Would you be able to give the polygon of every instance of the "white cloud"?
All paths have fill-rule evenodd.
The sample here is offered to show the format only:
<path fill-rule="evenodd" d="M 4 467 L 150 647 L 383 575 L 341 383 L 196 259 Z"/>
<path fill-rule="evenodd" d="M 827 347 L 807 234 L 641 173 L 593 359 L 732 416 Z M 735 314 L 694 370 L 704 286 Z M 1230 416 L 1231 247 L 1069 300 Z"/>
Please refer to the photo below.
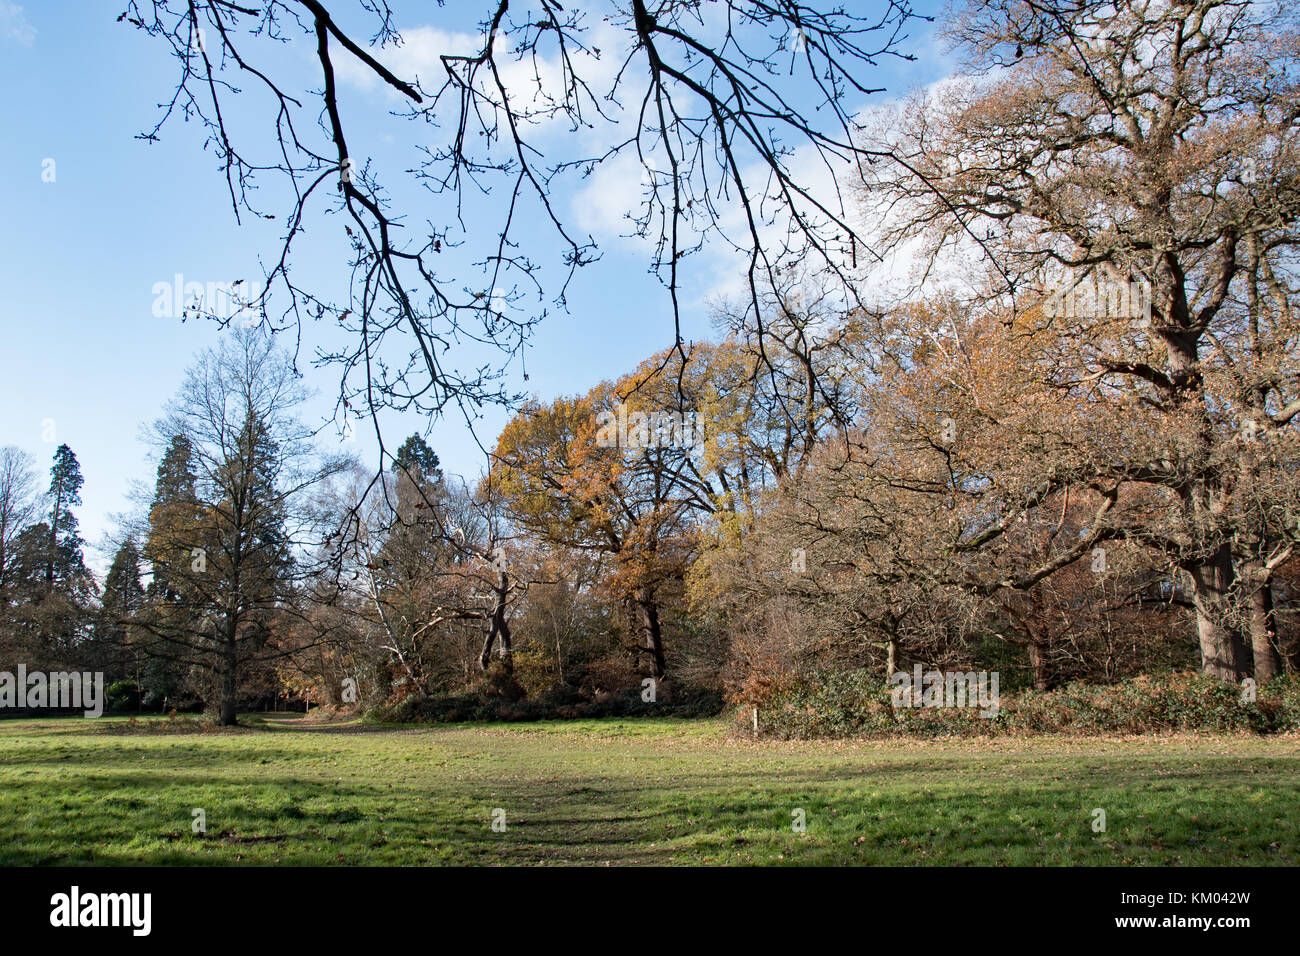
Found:
<path fill-rule="evenodd" d="M 30 46 L 35 42 L 36 30 L 27 20 L 21 6 L 8 0 L 0 0 L 0 36 L 11 39 L 24 46 Z"/>
<path fill-rule="evenodd" d="M 482 33 L 448 32 L 428 25 L 401 30 L 402 44 L 370 52 L 400 79 L 407 81 L 419 80 L 427 92 L 435 92 L 446 80 L 446 69 L 441 59 L 445 55 L 463 56 L 476 55 L 483 49 L 484 37 Z M 513 41 L 508 35 L 495 45 L 495 60 L 503 82 L 516 109 L 525 113 L 545 110 L 562 95 L 564 75 L 558 50 L 546 46 L 546 53 L 528 54 L 519 59 L 512 53 Z M 605 22 L 579 36 L 590 49 L 601 51 L 599 55 L 569 47 L 569 60 L 574 70 L 597 98 L 606 93 L 621 60 L 620 51 L 626 39 L 625 33 Z M 342 80 L 368 92 L 382 85 L 386 92 L 396 97 L 401 95 L 385 84 L 365 65 L 351 55 L 336 57 L 335 70 Z M 538 124 L 564 120 L 562 115 L 538 118 Z M 490 73 L 480 73 L 481 82 L 491 83 Z"/>
<path fill-rule="evenodd" d="M 406 81 L 420 80 L 427 89 L 436 89 L 441 83 L 445 73 L 440 57 L 444 55 L 471 55 L 481 49 L 482 37 L 466 33 L 451 33 L 427 26 L 423 26 L 401 31 L 403 43 L 380 50 L 370 50 L 371 54 L 399 78 Z M 335 56 L 335 69 L 340 79 L 364 90 L 372 90 L 383 83 L 369 67 L 350 54 Z"/>
<path fill-rule="evenodd" d="M 572 206 L 575 221 L 582 230 L 602 240 L 612 240 L 629 235 L 636 227 L 627 214 L 639 212 L 649 186 L 649 173 L 631 146 L 615 157 L 600 164 L 585 184 L 573 197 Z M 648 241 L 633 236 L 633 242 L 640 244 Z"/>
<path fill-rule="evenodd" d="M 633 146 L 597 167 L 588 180 L 573 185 L 568 200 L 573 223 L 605 244 L 625 244 L 643 254 L 653 249 L 653 239 L 625 238 L 636 226 L 628 217 L 642 212 L 649 176 Z M 482 49 L 484 38 L 480 32 L 448 32 L 428 25 L 402 30 L 403 44 L 371 52 L 404 81 L 418 78 L 427 91 L 436 91 L 445 80 L 444 55 L 474 55 Z M 556 95 L 564 74 L 554 48 L 543 48 L 548 55 L 518 59 L 506 52 L 511 42 L 508 36 L 497 45 L 497 66 L 518 110 L 541 110 L 548 104 L 542 94 Z M 868 206 L 855 208 L 856 196 L 836 196 L 836 178 L 852 183 L 850 168 L 831 170 L 811 146 L 804 144 L 785 160 L 792 175 L 829 208 L 870 233 L 876 212 Z M 744 259 L 714 236 L 700 255 L 688 258 L 684 280 L 699 290 L 694 307 L 745 293 Z M 629 34 L 604 21 L 582 35 L 583 42 L 601 51 L 601 56 L 570 50 L 574 66 L 598 98 L 607 92 L 628 52 Z M 562 117 L 543 119 L 525 129 L 532 142 L 546 132 L 562 133 L 581 155 L 598 156 L 631 133 L 628 123 L 635 118 L 624 111 L 613 125 L 595 120 L 593 129 L 581 129 L 571 136 Z M 914 249 L 898 252 L 886 262 L 868 265 L 871 255 L 860 248 L 858 261 L 864 284 L 877 294 L 901 281 L 910 270 Z M 335 65 L 340 79 L 360 89 L 395 97 L 399 95 L 352 56 L 338 56 Z M 717 226 L 744 246 L 750 241 L 740 204 L 731 196 Z M 759 226 L 760 243 L 771 251 L 783 245 L 783 223 Z M 753 165 L 745 171 L 754 191 L 751 200 L 760 200 L 769 180 L 767 169 Z M 901 96 L 866 106 L 859 119 L 898 108 Z M 938 40 L 933 34 L 925 38 L 929 57 L 951 67 L 953 58 L 940 53 Z M 952 78 L 948 76 L 927 86 L 930 93 L 939 92 Z M 680 244 L 690 247 L 699 236 L 685 235 Z M 601 102 L 607 110 L 618 110 L 611 103 Z"/>
<path fill-rule="evenodd" d="M 856 292 L 863 300 L 883 306 L 913 298 L 921 281 L 930 292 L 949 291 L 970 287 L 989 267 L 976 244 L 961 241 L 931 262 L 924 253 L 928 243 L 916 236 L 891 249 L 885 249 L 880 231 L 888 215 L 886 199 L 858 189 L 854 165 L 845 162 L 829 168 L 811 145 L 803 144 L 785 162 L 792 178 L 803 185 L 810 194 L 852 226 L 867 247 L 859 246 L 856 270 L 843 261 L 840 268 L 853 275 Z M 973 78 L 953 73 L 866 107 L 854 116 L 854 121 L 870 130 L 858 145 L 880 148 L 879 136 L 887 136 L 899 127 L 900 113 L 915 95 L 934 100 L 971 85 L 990 85 L 999 79 L 997 72 Z M 716 279 L 700 297 L 700 302 L 743 301 L 749 297 L 744 258 L 714 244 Z M 732 204 L 725 212 L 722 227 L 747 244 L 749 235 L 738 204 Z M 767 250 L 779 249 L 783 240 L 783 220 L 759 228 L 760 241 Z M 766 169 L 753 166 L 745 171 L 750 183 L 766 184 Z M 841 196 L 835 191 L 838 177 Z M 809 264 L 821 266 L 814 258 Z"/>

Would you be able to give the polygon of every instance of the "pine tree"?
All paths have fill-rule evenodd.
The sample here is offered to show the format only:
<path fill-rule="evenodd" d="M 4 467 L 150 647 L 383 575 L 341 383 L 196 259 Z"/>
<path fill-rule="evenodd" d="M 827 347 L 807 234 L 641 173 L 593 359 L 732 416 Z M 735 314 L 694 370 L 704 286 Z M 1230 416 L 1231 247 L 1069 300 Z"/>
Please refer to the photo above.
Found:
<path fill-rule="evenodd" d="M 45 572 L 46 587 L 52 588 L 56 581 L 69 582 L 75 577 L 86 574 L 82 549 L 84 543 L 80 538 L 77 520 L 71 508 L 81 504 L 80 490 L 84 482 L 76 456 L 67 444 L 61 444 L 55 452 L 48 498 L 50 505 L 49 533 Z"/>
<path fill-rule="evenodd" d="M 101 608 L 96 626 L 97 662 L 103 669 L 112 671 L 115 677 L 123 676 L 128 672 L 127 663 L 131 653 L 131 626 L 144 604 L 145 590 L 141 581 L 140 565 L 141 554 L 133 536 L 129 536 L 117 550 L 106 578 L 101 600 Z"/>
<path fill-rule="evenodd" d="M 155 489 L 149 513 L 150 529 L 143 548 L 143 559 L 150 565 L 151 577 L 146 593 L 143 627 L 136 650 L 144 655 L 137 672 L 143 703 L 147 706 L 165 706 L 183 694 L 188 664 L 166 639 L 167 635 L 196 631 L 201 628 L 201 598 L 194 591 L 189 572 L 194 541 L 203 513 L 197 493 L 193 445 L 184 434 L 174 433 L 168 439 L 157 471 Z"/>
<path fill-rule="evenodd" d="M 158 645 L 158 655 L 188 666 L 204 683 L 198 690 L 223 724 L 234 724 L 241 687 L 276 651 L 267 648 L 274 622 L 299 598 L 294 581 L 307 574 L 313 552 L 295 545 L 316 533 L 311 489 L 346 467 L 344 459 L 322 458 L 313 447 L 311 430 L 296 420 L 295 411 L 305 398 L 290 359 L 260 333 L 242 330 L 200 356 L 157 429 L 166 442 L 145 554 L 155 567 L 155 593 L 143 625 Z"/>
<path fill-rule="evenodd" d="M 84 563 L 83 544 L 72 508 L 81 504 L 80 491 L 84 481 L 75 455 L 65 443 L 55 451 L 47 499 L 47 518 L 24 529 L 14 541 L 14 596 L 20 609 L 15 613 L 17 628 L 26 634 L 30 648 L 53 664 L 82 666 L 86 642 L 92 631 L 97 584 Z"/>
<path fill-rule="evenodd" d="M 435 484 L 441 481 L 442 477 L 439 458 L 422 437 L 417 434 L 411 434 L 399 448 L 394 458 L 393 471 L 400 473 L 407 473 L 417 480 L 421 478 Z"/>
<path fill-rule="evenodd" d="M 143 602 L 145 592 L 141 582 L 140 567 L 141 556 L 133 536 L 129 536 L 117 550 L 105 581 L 101 607 L 107 612 L 116 612 L 125 617 L 137 613 Z"/>
<path fill-rule="evenodd" d="M 202 513 L 197 496 L 192 444 L 185 435 L 177 434 L 170 437 L 158 468 L 153 500 L 150 511 L 151 529 L 173 528 L 187 523 L 196 527 Z M 182 569 L 190 562 L 190 550 L 186 548 L 177 549 L 169 539 L 152 532 L 145 544 L 144 556 L 152 565 L 152 577 L 149 587 L 150 602 L 176 603 L 183 598 L 180 589 L 184 576 Z"/>

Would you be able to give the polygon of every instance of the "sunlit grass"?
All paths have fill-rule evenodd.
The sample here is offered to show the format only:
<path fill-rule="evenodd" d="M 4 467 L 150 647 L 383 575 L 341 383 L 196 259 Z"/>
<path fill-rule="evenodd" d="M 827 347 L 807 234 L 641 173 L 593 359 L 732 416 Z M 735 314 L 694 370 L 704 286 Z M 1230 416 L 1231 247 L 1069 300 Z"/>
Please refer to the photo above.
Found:
<path fill-rule="evenodd" d="M 214 733 L 147 719 L 134 728 L 119 718 L 73 719 L 0 722 L 0 862 L 7 864 L 604 864 L 1288 864 L 1300 863 L 1300 742 L 1293 738 L 1191 737 L 1096 740 L 1054 738 L 956 742 L 776 743 L 731 739 L 721 721 L 622 720 L 409 728 L 309 724 L 292 719 L 249 719 L 249 727 Z M 195 807 L 206 811 L 206 836 L 190 830 Z M 1097 807 L 1106 812 L 1106 832 L 1091 829 Z M 505 832 L 490 827 L 497 808 L 505 811 Z M 803 810 L 806 833 L 793 831 L 794 810 Z"/>

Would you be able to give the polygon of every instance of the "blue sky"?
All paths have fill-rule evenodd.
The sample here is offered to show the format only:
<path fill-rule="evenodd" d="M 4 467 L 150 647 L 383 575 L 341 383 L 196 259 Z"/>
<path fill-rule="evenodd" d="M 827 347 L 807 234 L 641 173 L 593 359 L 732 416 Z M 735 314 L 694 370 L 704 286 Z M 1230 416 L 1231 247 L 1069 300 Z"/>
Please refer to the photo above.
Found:
<path fill-rule="evenodd" d="M 179 273 L 198 282 L 260 276 L 259 260 L 277 252 L 278 223 L 255 220 L 236 225 L 220 172 L 197 123 L 171 122 L 152 145 L 134 137 L 157 122 L 157 105 L 174 87 L 174 61 L 144 35 L 115 21 L 123 4 L 84 0 L 0 1 L 0 129 L 0 205 L 6 217 L 0 235 L 0 319 L 5 347 L 0 387 L 0 443 L 27 449 L 45 476 L 56 444 L 66 442 L 77 453 L 85 478 L 80 520 L 85 538 L 95 546 L 113 529 L 112 516 L 127 509 L 131 481 L 152 482 L 157 458 L 143 431 L 178 388 L 193 354 L 217 340 L 216 325 L 153 315 L 154 285 Z M 568 314 L 554 313 L 540 326 L 527 355 L 529 381 L 512 384 L 546 398 L 580 392 L 632 369 L 641 359 L 671 343 L 672 327 L 668 294 L 648 272 L 646 247 L 617 237 L 619 218 L 636 193 L 611 175 L 601 187 L 564 197 L 563 215 L 592 231 L 605 253 L 602 262 L 581 271 L 570 292 Z M 354 150 L 383 170 L 404 169 L 413 129 L 385 115 L 395 104 L 386 90 L 341 67 L 345 111 Z M 473 33 L 479 5 L 458 0 L 441 9 L 431 3 L 394 3 L 398 26 L 413 40 L 393 64 L 417 69 L 422 51 Z M 952 69 L 920 22 L 905 45 L 920 57 L 913 65 L 887 60 L 870 81 L 889 89 L 875 103 L 941 78 Z M 708 295 L 734 281 L 722 255 L 687 260 L 685 334 L 698 339 L 709 335 Z M 341 223 L 323 218 L 296 263 L 301 278 L 328 285 L 346 278 Z M 473 477 L 486 463 L 460 420 L 436 422 L 429 440 L 449 471 Z M 337 375 L 304 364 L 308 384 L 320 393 L 303 417 L 316 425 L 332 415 Z M 279 53 L 286 74 L 310 76 L 310 50 L 295 42 Z M 416 416 L 388 416 L 383 423 L 390 446 L 428 423 Z M 492 412 L 479 427 L 480 440 L 490 447 L 506 415 Z M 355 447 L 368 463 L 375 456 L 362 431 Z M 309 346 L 330 333 L 308 326 L 303 332 Z M 102 569 L 106 558 L 91 551 L 92 565 Z M 53 159 L 53 182 L 42 180 Z M 526 229 L 541 244 L 552 240 Z"/>

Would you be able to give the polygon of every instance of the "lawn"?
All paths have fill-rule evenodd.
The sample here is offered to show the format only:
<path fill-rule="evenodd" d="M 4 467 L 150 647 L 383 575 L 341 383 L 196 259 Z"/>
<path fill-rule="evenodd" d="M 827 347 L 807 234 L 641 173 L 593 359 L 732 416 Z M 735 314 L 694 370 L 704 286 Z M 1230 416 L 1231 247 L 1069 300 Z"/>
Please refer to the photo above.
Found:
<path fill-rule="evenodd" d="M 1055 738 L 937 742 L 779 743 L 732 739 L 720 721 L 628 720 L 389 728 L 253 716 L 248 727 L 223 732 L 177 729 L 161 717 L 132 726 L 120 718 L 0 721 L 0 863 L 7 864 L 692 864 L 1298 864 L 1300 851 L 1300 740 L 1293 738 L 1191 737 L 1092 740 Z M 204 809 L 207 834 L 192 833 L 194 808 Z M 1094 832 L 1094 808 L 1106 811 L 1105 832 Z M 504 811 L 504 829 L 492 829 L 496 810 Z"/>

